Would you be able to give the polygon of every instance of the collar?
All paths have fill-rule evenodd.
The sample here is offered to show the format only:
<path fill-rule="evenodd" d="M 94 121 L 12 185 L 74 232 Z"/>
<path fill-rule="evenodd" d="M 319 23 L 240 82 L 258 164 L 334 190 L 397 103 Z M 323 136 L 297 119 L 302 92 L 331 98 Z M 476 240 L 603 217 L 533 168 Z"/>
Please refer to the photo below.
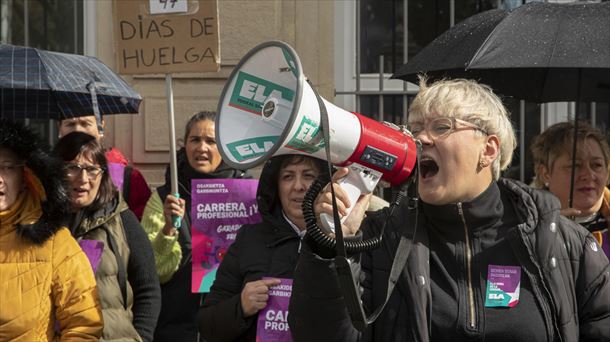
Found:
<path fill-rule="evenodd" d="M 296 233 L 301 239 L 303 238 L 306 232 L 306 229 L 301 230 L 286 216 L 283 210 L 282 209 L 282 214 L 284 218 Z"/>
<path fill-rule="evenodd" d="M 445 205 L 433 205 L 422 202 L 422 207 L 427 223 L 431 225 L 441 232 L 451 236 L 457 233 L 456 237 L 463 238 L 463 225 L 462 218 L 459 212 L 460 205 L 464 220 L 470 231 L 480 231 L 495 226 L 502 217 L 504 213 L 504 207 L 502 202 L 500 190 L 496 182 L 492 182 L 488 188 L 476 198 L 469 202 L 454 203 Z"/>

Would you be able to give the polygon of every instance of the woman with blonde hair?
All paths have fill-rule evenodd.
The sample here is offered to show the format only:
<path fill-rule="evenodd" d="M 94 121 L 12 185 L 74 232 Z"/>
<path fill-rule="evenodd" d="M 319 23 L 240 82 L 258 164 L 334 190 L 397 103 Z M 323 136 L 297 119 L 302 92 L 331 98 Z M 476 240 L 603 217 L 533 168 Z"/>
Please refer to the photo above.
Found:
<path fill-rule="evenodd" d="M 608 226 L 610 222 L 610 191 L 607 187 L 610 174 L 610 148 L 606 137 L 598 130 L 583 122 L 579 122 L 578 126 L 576 158 L 572 158 L 575 125 L 571 122 L 562 122 L 551 126 L 535 138 L 530 147 L 533 156 L 535 168 L 534 187 L 548 190 L 560 199 L 563 216 L 573 216 L 575 221 L 583 226 L 593 234 L 608 257 L 610 257 L 610 241 L 608 241 Z M 575 167 L 572 205 L 569 204 L 571 177 Z"/>
<path fill-rule="evenodd" d="M 88 259 L 70 233 L 62 224 L 64 216 L 67 212 L 68 198 L 62 182 L 63 170 L 59 162 L 49 156 L 38 137 L 31 131 L 19 123 L 0 119 L 0 341 L 98 341 L 102 333 L 103 325 L 101 309 L 94 276 Z"/>
<path fill-rule="evenodd" d="M 359 284 L 362 304 L 369 313 L 384 304 L 385 308 L 375 322 L 359 331 L 352 326 L 345 304 L 345 295 L 338 282 L 333 250 L 328 250 L 307 239 L 296 268 L 290 307 L 289 323 L 295 341 L 465 341 L 476 340 L 499 341 L 606 341 L 610 339 L 610 272 L 606 256 L 597 249 L 593 237 L 583 228 L 560 215 L 560 203 L 550 193 L 534 190 L 520 183 L 499 176 L 510 163 L 515 145 L 515 135 L 507 113 L 499 98 L 487 87 L 471 80 L 458 79 L 440 81 L 429 85 L 422 79 L 420 90 L 409 108 L 409 129 L 422 146 L 417 177 L 418 201 L 405 201 L 391 214 L 386 208 L 362 218 L 367 199 L 365 195 L 352 204 L 336 181 L 348 173 L 347 169 L 338 170 L 332 178 L 341 214 L 347 206 L 355 206 L 341 228 L 344 236 L 355 239 L 377 236 L 385 224 L 383 240 L 379 248 L 352 256 L 354 281 Z M 397 283 L 386 304 L 386 289 L 398 246 L 409 255 L 404 264 L 399 265 Z M 315 214 L 332 214 L 330 192 L 325 187 L 314 203 Z"/>

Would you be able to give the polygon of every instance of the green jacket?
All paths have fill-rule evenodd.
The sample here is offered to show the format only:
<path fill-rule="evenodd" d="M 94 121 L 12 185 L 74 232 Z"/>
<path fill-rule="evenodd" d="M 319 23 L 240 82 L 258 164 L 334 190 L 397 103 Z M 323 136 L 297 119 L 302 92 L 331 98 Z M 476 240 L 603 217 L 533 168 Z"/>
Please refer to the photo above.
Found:
<path fill-rule="evenodd" d="M 104 241 L 104 249 L 95 276 L 103 311 L 104 327 L 101 341 L 143 341 L 132 324 L 133 318 L 133 292 L 130 284 L 126 279 L 126 271 L 130 253 L 120 213 L 128 209 L 127 204 L 120 198 L 118 203 L 112 203 L 94 213 L 83 218 L 77 226 L 72 228 L 73 236 L 78 240 L 84 239 Z M 117 261 L 121 262 L 125 281 L 119 283 L 119 265 Z M 122 286 L 125 290 L 125 297 L 122 291 Z"/>

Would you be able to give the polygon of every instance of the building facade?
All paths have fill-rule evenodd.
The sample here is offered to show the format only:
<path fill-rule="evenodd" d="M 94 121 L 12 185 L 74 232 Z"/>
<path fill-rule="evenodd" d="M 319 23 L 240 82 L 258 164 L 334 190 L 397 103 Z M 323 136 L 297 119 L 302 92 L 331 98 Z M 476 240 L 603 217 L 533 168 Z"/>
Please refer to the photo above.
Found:
<path fill-rule="evenodd" d="M 218 0 L 221 56 L 220 72 L 181 74 L 174 75 L 174 89 L 177 138 L 182 138 L 185 121 L 197 110 L 215 110 L 223 86 L 233 68 L 244 54 L 259 43 L 270 40 L 282 40 L 294 47 L 302 61 L 305 74 L 323 97 L 350 111 L 357 111 L 372 118 L 401 124 L 406 122 L 408 104 L 418 89 L 415 85 L 389 79 L 394 70 L 452 25 L 472 15 L 493 8 L 513 9 L 528 0 L 399 0 L 387 1 L 365 0 Z M 113 0 L 1 0 L 0 5 L 0 40 L 4 43 L 37 47 L 50 50 L 96 56 L 116 71 L 116 63 L 113 36 Z M 105 117 L 107 128 L 105 138 L 106 145 L 118 147 L 143 173 L 151 186 L 160 185 L 168 161 L 169 141 L 164 76 L 160 75 L 123 76 L 144 98 L 138 115 L 117 115 Z M 509 98 L 506 103 L 512 114 L 511 118 L 518 131 L 519 145 L 509 176 L 529 182 L 532 175 L 528 147 L 531 138 L 553 123 L 569 120 L 575 116 L 573 103 L 535 104 Z M 609 103 L 585 103 L 580 118 L 585 117 L 604 131 L 608 130 L 610 115 Z M 52 143 L 56 140 L 57 130 L 53 122 L 29 120 Z"/>

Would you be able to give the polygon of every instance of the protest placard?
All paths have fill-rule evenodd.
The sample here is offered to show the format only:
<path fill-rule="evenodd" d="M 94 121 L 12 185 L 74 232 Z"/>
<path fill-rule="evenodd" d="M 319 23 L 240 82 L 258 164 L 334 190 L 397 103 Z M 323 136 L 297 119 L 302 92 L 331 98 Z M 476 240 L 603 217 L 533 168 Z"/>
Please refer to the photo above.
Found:
<path fill-rule="evenodd" d="M 291 342 L 292 340 L 288 322 L 288 310 L 290 299 L 292 292 L 292 279 L 279 278 L 281 283 L 270 288 L 268 293 L 269 297 L 266 307 L 258 313 L 256 342 Z M 272 279 L 267 276 L 262 279 Z"/>
<path fill-rule="evenodd" d="M 257 223 L 261 221 L 256 200 L 256 192 L 258 185 L 258 180 L 252 179 L 196 179 L 192 181 L 191 196 L 191 221 L 193 266 L 192 285 L 192 292 L 209 292 L 216 275 L 216 271 L 226 252 L 235 239 L 238 231 L 243 224 Z"/>
<path fill-rule="evenodd" d="M 220 66 L 219 26 L 217 0 L 132 0 L 126 1 L 114 0 L 114 33 L 118 71 L 122 74 L 136 74 L 198 72 L 218 71 Z"/>

